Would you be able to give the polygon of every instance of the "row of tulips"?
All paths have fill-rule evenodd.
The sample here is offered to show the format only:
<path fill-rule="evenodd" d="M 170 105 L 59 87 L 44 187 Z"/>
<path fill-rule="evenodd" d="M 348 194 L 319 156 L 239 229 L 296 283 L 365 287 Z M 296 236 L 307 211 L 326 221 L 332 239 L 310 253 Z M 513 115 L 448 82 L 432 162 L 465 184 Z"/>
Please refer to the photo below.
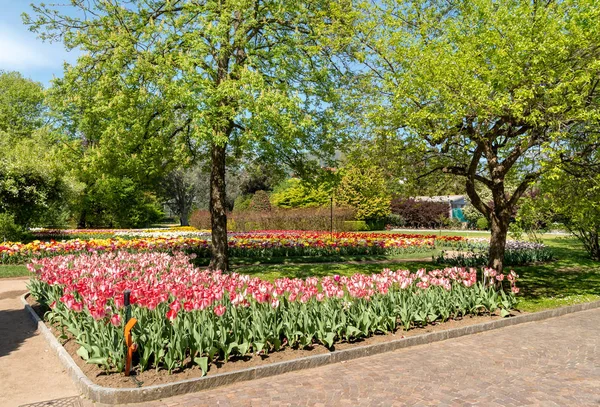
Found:
<path fill-rule="evenodd" d="M 370 255 L 410 253 L 429 250 L 437 244 L 448 244 L 456 238 L 431 235 L 380 234 L 368 233 L 336 233 L 332 234 L 323 232 L 268 233 L 258 232 L 258 233 L 232 234 L 229 239 L 230 254 L 234 257 L 256 258 L 269 257 L 352 255 Z M 183 251 L 194 254 L 199 258 L 210 258 L 210 240 L 204 237 L 147 237 L 126 239 L 122 238 L 96 239 L 82 240 L 78 239 L 59 241 L 52 240 L 47 242 L 37 240 L 29 243 L 0 243 L 0 263 L 23 263 L 34 258 L 51 257 L 57 255 L 123 251 L 138 252 L 155 251 L 166 252 Z"/>
<path fill-rule="evenodd" d="M 455 268 L 429 271 L 385 270 L 378 274 L 299 279 L 285 278 L 269 281 L 238 274 L 213 273 L 194 268 L 183 253 L 135 253 L 118 252 L 77 256 L 62 256 L 35 260 L 29 266 L 34 275 L 29 284 L 30 291 L 40 302 L 50 306 L 48 318 L 68 330 L 80 346 L 78 354 L 90 363 L 101 365 L 107 370 L 122 371 L 124 367 L 125 347 L 123 340 L 124 312 L 123 292 L 131 289 L 132 315 L 139 321 L 132 332 L 137 349 L 136 358 L 138 369 L 164 368 L 170 371 L 186 367 L 189 362 L 198 364 L 205 373 L 215 360 L 227 360 L 234 355 L 260 354 L 279 350 L 283 347 L 304 347 L 319 343 L 331 349 L 339 341 L 352 341 L 378 333 L 392 332 L 401 327 L 407 329 L 462 316 L 499 311 L 504 317 L 516 304 L 515 296 L 517 275 L 513 272 L 506 275 L 485 270 L 486 284 L 478 280 L 475 269 Z"/>
<path fill-rule="evenodd" d="M 454 244 L 455 253 L 441 252 L 434 260 L 436 263 L 451 266 L 477 267 L 488 263 L 489 240 L 477 240 L 473 239 L 472 241 L 462 242 L 458 242 Z M 504 264 L 511 266 L 516 266 L 540 262 L 545 262 L 552 261 L 555 257 L 551 249 L 541 243 L 518 241 L 507 241 L 505 247 Z"/>

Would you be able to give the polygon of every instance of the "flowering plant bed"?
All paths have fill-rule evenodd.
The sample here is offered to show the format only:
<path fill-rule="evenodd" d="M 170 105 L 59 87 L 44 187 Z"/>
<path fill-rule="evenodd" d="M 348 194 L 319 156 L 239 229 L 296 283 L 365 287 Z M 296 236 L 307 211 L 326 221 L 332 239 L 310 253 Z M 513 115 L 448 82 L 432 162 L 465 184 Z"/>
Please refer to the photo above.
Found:
<path fill-rule="evenodd" d="M 280 233 L 266 232 L 231 234 L 228 242 L 231 257 L 256 258 L 302 256 L 389 255 L 424 252 L 433 249 L 438 244 L 447 245 L 460 241 L 465 238 L 429 235 L 386 234 L 370 233 L 288 232 Z M 23 263 L 31 259 L 70 254 L 83 254 L 93 252 L 114 252 L 118 251 L 141 252 L 155 251 L 164 252 L 184 251 L 206 259 L 210 257 L 210 241 L 205 238 L 165 237 L 125 238 L 53 241 L 46 242 L 36 241 L 27 244 L 6 242 L 0 244 L 0 263 L 7 264 Z"/>
<path fill-rule="evenodd" d="M 434 258 L 435 263 L 453 266 L 458 265 L 468 267 L 475 267 L 487 264 L 488 260 L 489 241 L 486 239 L 473 239 L 469 241 L 458 242 L 454 244 L 455 251 L 444 251 Z M 506 249 L 504 259 L 505 265 L 515 266 L 541 262 L 547 262 L 554 259 L 554 254 L 547 246 L 541 243 L 508 240 L 506 243 Z"/>
<path fill-rule="evenodd" d="M 61 256 L 36 260 L 28 266 L 35 274 L 29 285 L 30 291 L 39 302 L 49 306 L 48 320 L 69 332 L 80 347 L 77 352 L 81 358 L 110 372 L 123 371 L 125 358 L 123 292 L 131 289 L 132 315 L 139 321 L 132 333 L 137 346 L 136 369 L 143 372 L 151 368 L 174 371 L 195 363 L 205 374 L 211 364 L 227 362 L 233 357 L 242 358 L 251 354 L 262 355 L 288 348 L 304 348 L 319 344 L 330 349 L 339 342 L 352 342 L 380 333 L 393 332 L 400 327 L 407 329 L 471 315 L 489 314 L 499 309 L 503 317 L 516 305 L 516 273 L 505 275 L 484 270 L 488 285 L 478 280 L 475 269 L 451 268 L 430 271 L 386 270 L 379 274 L 300 279 L 279 279 L 272 282 L 237 274 L 212 273 L 193 268 L 184 254 L 116 252 L 75 256 Z M 504 291 L 501 284 L 511 285 L 512 290 Z"/>

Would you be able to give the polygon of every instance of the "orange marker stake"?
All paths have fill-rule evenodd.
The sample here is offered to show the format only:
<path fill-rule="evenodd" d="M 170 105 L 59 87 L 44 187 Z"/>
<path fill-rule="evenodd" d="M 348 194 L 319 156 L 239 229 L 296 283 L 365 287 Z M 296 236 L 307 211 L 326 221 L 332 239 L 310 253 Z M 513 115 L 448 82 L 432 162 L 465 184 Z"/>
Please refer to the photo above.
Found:
<path fill-rule="evenodd" d="M 134 348 L 131 334 L 131 330 L 137 322 L 136 318 L 131 318 L 127 323 L 125 327 L 125 331 L 124 332 L 127 349 L 126 363 L 125 370 L 125 376 L 129 376 L 130 374 L 132 359 Z"/>

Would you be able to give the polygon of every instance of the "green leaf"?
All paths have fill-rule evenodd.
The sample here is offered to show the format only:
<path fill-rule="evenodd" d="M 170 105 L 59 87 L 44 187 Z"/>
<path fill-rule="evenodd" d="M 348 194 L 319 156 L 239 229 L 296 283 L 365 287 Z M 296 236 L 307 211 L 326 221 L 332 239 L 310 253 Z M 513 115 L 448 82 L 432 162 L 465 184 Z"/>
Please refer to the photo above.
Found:
<path fill-rule="evenodd" d="M 89 358 L 89 354 L 87 350 L 84 346 L 80 346 L 76 353 L 83 359 L 87 361 Z"/>

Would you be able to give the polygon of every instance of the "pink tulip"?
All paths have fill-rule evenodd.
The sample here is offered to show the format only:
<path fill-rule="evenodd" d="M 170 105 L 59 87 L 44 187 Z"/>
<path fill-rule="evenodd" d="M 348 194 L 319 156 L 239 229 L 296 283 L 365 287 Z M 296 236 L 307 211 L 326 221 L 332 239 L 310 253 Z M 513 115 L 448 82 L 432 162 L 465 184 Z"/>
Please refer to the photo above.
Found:
<path fill-rule="evenodd" d="M 517 286 L 512 286 L 511 289 L 514 294 L 518 294 L 520 290 Z"/>
<path fill-rule="evenodd" d="M 120 314 L 115 314 L 111 317 L 110 321 L 112 325 L 116 326 L 120 326 L 121 324 L 121 318 Z"/>
<path fill-rule="evenodd" d="M 221 316 L 225 313 L 226 309 L 226 307 L 222 305 L 219 305 L 214 308 L 214 313 L 218 316 L 220 317 Z"/>
<path fill-rule="evenodd" d="M 172 322 L 177 318 L 178 312 L 172 309 L 170 309 L 166 314 L 166 318 L 171 322 Z"/>

